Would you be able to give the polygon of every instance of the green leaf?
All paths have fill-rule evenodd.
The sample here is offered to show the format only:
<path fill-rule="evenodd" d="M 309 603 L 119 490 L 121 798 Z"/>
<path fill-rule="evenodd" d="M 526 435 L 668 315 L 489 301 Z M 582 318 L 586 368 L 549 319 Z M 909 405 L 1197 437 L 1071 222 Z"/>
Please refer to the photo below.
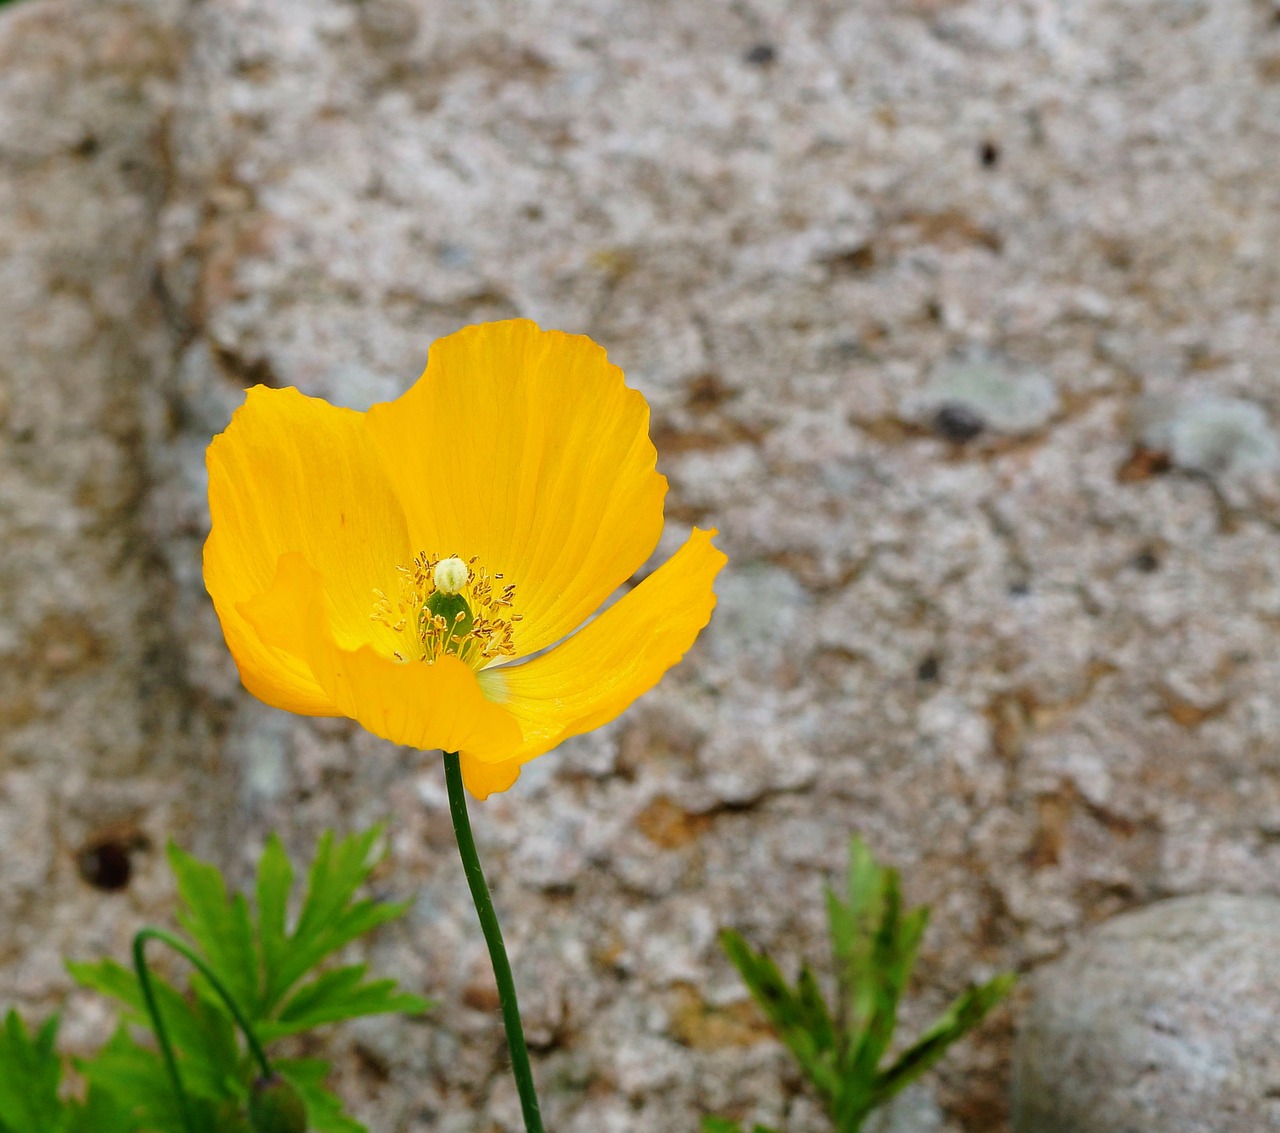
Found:
<path fill-rule="evenodd" d="M 258 866 L 256 896 L 259 952 L 263 975 L 263 1008 L 271 1006 L 272 991 L 289 946 L 287 927 L 288 903 L 294 880 L 294 872 L 280 838 L 274 832 L 268 839 Z"/>
<path fill-rule="evenodd" d="M 795 988 L 788 985 L 769 956 L 754 951 L 738 934 L 726 929 L 719 937 L 724 951 L 820 1097 L 838 1133 L 857 1133 L 870 1113 L 933 1065 L 953 1042 L 977 1025 L 1010 988 L 1014 977 L 1002 976 L 961 996 L 937 1022 L 885 1072 L 878 1068 L 894 1039 L 899 1005 L 913 971 L 928 919 L 925 907 L 904 912 L 898 871 L 878 865 L 865 843 L 856 837 L 850 842 L 849 867 L 843 894 L 827 888 L 826 904 L 837 977 L 837 1012 L 830 1012 L 811 969 L 802 967 Z M 702 1133 L 743 1133 L 739 1124 L 722 1118 L 706 1118 Z"/>
<path fill-rule="evenodd" d="M 163 1063 L 156 1052 L 142 1048 L 121 1027 L 110 1041 L 93 1059 L 80 1062 L 77 1067 L 90 1085 L 90 1090 L 107 1094 L 134 1120 L 145 1128 L 165 1130 L 183 1129 L 181 1112 Z"/>
<path fill-rule="evenodd" d="M 63 1133 L 134 1133 L 141 1128 L 138 1123 L 119 1102 L 114 1095 L 96 1086 L 91 1086 L 84 1103 L 71 1103 Z"/>
<path fill-rule="evenodd" d="M 1016 974 L 1004 973 L 982 985 L 970 989 L 961 995 L 932 1026 L 881 1075 L 876 1083 L 875 1104 L 883 1104 L 934 1065 L 956 1041 L 980 1024 L 993 1008 L 1009 994 L 1016 982 Z"/>
<path fill-rule="evenodd" d="M 869 986 L 871 993 L 871 1009 L 864 1023 L 862 1032 L 852 1047 L 848 1068 L 858 1082 L 871 1083 L 882 1058 L 890 1045 L 896 1028 L 898 1006 L 914 966 L 918 949 L 927 921 L 927 910 L 917 909 L 903 917 L 898 873 L 890 869 L 884 871 L 880 922 L 872 939 Z"/>
<path fill-rule="evenodd" d="M 408 993 L 397 992 L 395 980 L 391 979 L 364 982 L 367 965 L 355 965 L 331 970 L 298 989 L 282 1008 L 276 1020 L 259 1024 L 259 1035 L 265 1042 L 325 1024 L 363 1016 L 390 1013 L 421 1014 L 432 1008 L 430 1001 Z"/>
<path fill-rule="evenodd" d="M 860 838 L 855 837 L 850 841 L 849 862 L 844 901 L 833 890 L 827 889 L 827 910 L 839 987 L 840 1019 L 845 1039 L 861 1034 L 874 1010 L 877 997 L 873 952 L 876 933 L 883 919 L 886 881 L 885 873 L 875 860 L 870 850 Z M 847 1065 L 847 1057 L 840 1060 Z"/>
<path fill-rule="evenodd" d="M 837 1036 L 834 1022 L 811 970 L 805 965 L 799 973 L 796 989 L 797 1006 L 800 1012 L 802 1024 L 814 1041 L 818 1049 L 823 1052 L 837 1050 Z"/>
<path fill-rule="evenodd" d="M 144 1010 L 141 992 L 135 973 L 110 958 L 95 963 L 70 961 L 66 965 L 69 973 L 81 986 L 121 1001 L 139 1013 Z M 154 977 L 156 984 L 172 988 L 158 977 Z"/>
<path fill-rule="evenodd" d="M 366 965 L 349 965 L 316 975 L 313 969 L 360 935 L 404 913 L 409 903 L 389 904 L 354 896 L 376 864 L 372 854 L 380 829 L 342 839 L 323 835 L 311 866 L 296 925 L 290 932 L 289 909 L 296 874 L 278 837 L 269 837 L 257 869 L 254 913 L 243 896 L 230 894 L 220 871 L 171 845 L 169 852 L 182 903 L 179 921 L 213 975 L 224 984 L 262 1043 L 326 1024 L 365 1015 L 398 1012 L 420 1013 L 431 1006 L 424 998 L 399 991 L 393 979 L 368 979 Z M 244 1106 L 257 1069 L 239 1035 L 232 1015 L 208 978 L 196 970 L 183 988 L 152 973 L 151 984 L 198 1127 L 197 1133 L 247 1133 Z M 122 1029 L 98 1058 L 84 1064 L 83 1073 L 93 1088 L 114 1099 L 127 1117 L 149 1133 L 182 1131 L 180 1106 L 160 1050 Z M 78 982 L 124 1003 L 128 1025 L 153 1025 L 136 973 L 115 961 L 68 965 Z M 311 1127 L 319 1133 L 364 1133 L 360 1125 L 344 1115 L 339 1100 L 323 1088 L 324 1063 L 295 1063 L 291 1080 L 306 1102 Z M 81 1133 L 47 1127 L 9 1130 L 0 1124 L 0 1133 Z M 102 1112 L 103 1133 L 116 1133 L 103 1101 L 93 1101 Z M 156 939 L 147 955 L 163 951 L 163 941 Z"/>
<path fill-rule="evenodd" d="M 55 1016 L 46 1021 L 33 1035 L 28 1033 L 16 1011 L 10 1010 L 0 1031 L 0 1129 L 8 1133 L 47 1133 L 59 1125 L 64 1107 L 57 1096 L 62 1070 L 61 1061 L 53 1049 L 59 1021 Z"/>
<path fill-rule="evenodd" d="M 242 1061 L 233 1021 L 216 999 L 184 997 L 174 986 L 153 973 L 151 980 L 160 1013 L 179 1058 L 180 1071 L 188 1091 L 213 1100 L 232 1098 L 242 1095 L 243 1091 L 238 1084 Z M 72 963 L 68 967 L 72 975 L 81 985 L 120 1000 L 131 1009 L 130 1020 L 150 1026 L 150 1021 L 135 973 L 111 959 L 94 964 Z"/>
<path fill-rule="evenodd" d="M 816 1034 L 811 1031 L 812 1007 L 806 997 L 789 986 L 773 961 L 764 953 L 754 951 L 738 933 L 724 929 L 719 936 L 722 949 L 741 975 L 748 988 L 781 1039 L 820 1094 L 829 1101 L 835 1097 L 839 1086 L 833 1059 L 823 1041 L 823 1028 L 819 1026 Z"/>
<path fill-rule="evenodd" d="M 324 1088 L 323 1083 L 329 1072 L 329 1065 L 321 1060 L 302 1059 L 298 1060 L 274 1060 L 274 1070 L 291 1083 L 299 1092 L 307 1109 L 308 1125 L 316 1133 L 369 1133 L 363 1125 L 346 1115 L 340 1100 Z"/>
<path fill-rule="evenodd" d="M 215 866 L 200 861 L 171 843 L 168 849 L 169 861 L 178 883 L 179 895 L 185 907 L 179 910 L 178 920 L 243 1011 L 252 1014 L 259 1003 L 259 967 L 247 902 L 241 894 L 229 899 L 223 876 Z"/>
<path fill-rule="evenodd" d="M 306 895 L 296 928 L 284 946 L 272 945 L 278 949 L 278 961 L 266 974 L 262 1014 L 273 1013 L 290 989 L 313 967 L 358 937 L 403 914 L 412 902 L 391 904 L 368 899 L 351 903 L 356 890 L 364 883 L 376 863 L 371 858 L 373 847 L 381 834 L 380 826 L 361 834 L 348 837 L 335 845 L 331 832 L 322 837 L 310 870 Z M 268 912 L 274 923 L 279 924 L 279 904 Z M 278 883 L 273 892 L 278 903 Z"/>

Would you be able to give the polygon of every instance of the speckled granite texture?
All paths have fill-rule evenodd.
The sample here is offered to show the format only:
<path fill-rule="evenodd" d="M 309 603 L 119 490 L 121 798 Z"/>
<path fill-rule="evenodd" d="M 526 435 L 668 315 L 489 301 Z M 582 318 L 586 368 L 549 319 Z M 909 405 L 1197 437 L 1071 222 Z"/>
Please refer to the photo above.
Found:
<path fill-rule="evenodd" d="M 204 447 L 252 382 L 289 384 L 358 408 L 397 394 L 419 373 L 431 339 L 467 323 L 517 314 L 598 339 L 652 402 L 661 469 L 671 478 L 669 552 L 692 523 L 718 526 L 730 559 L 714 624 L 682 667 L 622 720 L 543 759 L 475 816 L 522 985 L 550 1127 L 561 1133 L 680 1133 L 714 1110 L 814 1133 L 824 1127 L 714 946 L 716 927 L 733 923 L 788 963 L 823 952 L 820 893 L 855 829 L 903 873 L 909 899 L 936 907 L 907 1026 L 919 1025 L 971 979 L 1040 964 L 1101 917 L 1175 893 L 1279 890 L 1280 489 L 1273 424 L 1280 419 L 1280 11 L 1258 0 L 817 0 L 484 2 L 432 0 L 23 0 L 0 14 L 0 1001 L 46 1010 L 67 993 L 60 956 L 122 953 L 131 930 L 166 907 L 161 845 L 172 836 L 243 875 L 268 828 L 303 852 L 324 826 L 391 821 L 385 892 L 419 894 L 413 917 L 372 944 L 374 963 L 442 1001 L 430 1019 L 342 1030 L 331 1042 L 343 1088 L 374 1132 L 498 1133 L 518 1126 L 484 954 L 454 855 L 438 762 L 331 723 L 288 718 L 242 693 L 199 580 Z M 1005 1132 L 1011 1018 L 1003 1012 L 935 1075 L 902 1131 Z M 85 883 L 101 841 L 129 853 L 133 877 L 115 892 Z M 111 1021 L 78 993 L 68 1001 L 67 1042 L 91 1045 Z"/>

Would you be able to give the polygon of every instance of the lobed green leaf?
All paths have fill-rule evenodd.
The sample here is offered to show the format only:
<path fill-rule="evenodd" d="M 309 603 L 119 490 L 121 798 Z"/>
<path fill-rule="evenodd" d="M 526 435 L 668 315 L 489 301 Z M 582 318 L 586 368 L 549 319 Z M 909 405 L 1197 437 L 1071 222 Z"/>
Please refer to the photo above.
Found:
<path fill-rule="evenodd" d="M 1014 977 L 1005 975 L 966 993 L 885 1072 L 879 1068 L 894 1039 L 899 1005 L 913 971 L 928 918 L 928 909 L 904 910 L 898 871 L 880 866 L 860 838 L 850 843 L 849 868 L 843 893 L 827 888 L 826 905 L 837 978 L 837 1006 L 832 1013 L 810 968 L 803 966 L 793 989 L 766 954 L 754 951 L 738 934 L 726 929 L 720 943 L 768 1019 L 824 1103 L 838 1133 L 857 1133 L 869 1114 L 934 1064 L 952 1043 L 973 1028 L 1010 989 Z M 706 1118 L 702 1133 L 743 1133 L 740 1124 L 721 1118 Z"/>
<path fill-rule="evenodd" d="M 91 1085 L 84 1103 L 74 1102 L 69 1105 L 65 1125 L 61 1133 L 137 1133 L 141 1128 L 137 1121 L 125 1108 L 113 1094 L 95 1085 Z"/>
<path fill-rule="evenodd" d="M 179 895 L 184 907 L 178 912 L 178 921 L 244 1012 L 252 1014 L 259 1001 L 259 969 L 248 905 L 243 895 L 228 896 L 226 884 L 221 872 L 211 864 L 200 861 L 171 843 L 168 849 L 169 861 L 178 883 Z"/>
<path fill-rule="evenodd" d="M 1016 974 L 1005 973 L 981 985 L 970 989 L 957 998 L 938 1020 L 878 1078 L 874 1096 L 877 1104 L 883 1104 L 933 1066 L 953 1044 L 973 1029 L 1009 994 L 1016 982 Z"/>
<path fill-rule="evenodd" d="M 59 1021 L 56 1016 L 49 1019 L 33 1034 L 29 1034 L 21 1018 L 11 1009 L 0 1029 L 0 1130 L 4 1133 L 45 1133 L 58 1127 L 64 1110 L 58 1096 L 62 1069 L 60 1060 L 53 1050 Z"/>
<path fill-rule="evenodd" d="M 703 1117 L 699 1133 L 744 1133 L 743 1126 L 738 1122 L 723 1118 L 715 1117 Z M 753 1126 L 752 1133 L 776 1133 L 772 1128 L 757 1124 Z"/>
<path fill-rule="evenodd" d="M 268 839 L 258 865 L 256 896 L 259 957 L 263 975 L 262 1001 L 257 1005 L 260 1010 L 268 1010 L 273 1005 L 274 989 L 289 946 L 287 926 L 288 904 L 294 881 L 293 868 L 279 836 L 272 832 Z"/>
<path fill-rule="evenodd" d="M 721 946 L 730 961 L 738 970 L 751 993 L 782 1041 L 816 1088 L 828 1101 L 836 1096 L 839 1085 L 833 1058 L 829 1057 L 829 1048 L 823 1045 L 820 1027 L 818 1035 L 811 1033 L 809 1026 L 812 1007 L 801 994 L 790 987 L 771 958 L 762 952 L 755 952 L 741 936 L 732 930 L 723 930 L 720 935 Z"/>
<path fill-rule="evenodd" d="M 243 1063 L 233 1021 L 216 998 L 184 997 L 173 985 L 153 973 L 151 982 L 160 1014 L 179 1057 L 180 1070 L 189 1091 L 214 1100 L 236 1097 L 243 1092 L 235 1085 L 242 1076 Z M 121 1001 L 130 1008 L 129 1021 L 150 1025 L 136 973 L 111 960 L 105 960 L 95 964 L 73 963 L 68 965 L 71 974 L 81 985 Z"/>
<path fill-rule="evenodd" d="M 412 902 L 388 903 L 365 899 L 353 902 L 355 892 L 365 881 L 375 865 L 370 855 L 382 829 L 376 827 L 364 833 L 348 837 L 335 845 L 331 831 L 322 837 L 309 873 L 307 889 L 297 926 L 291 935 L 284 935 L 279 878 L 267 887 L 273 903 L 268 910 L 274 960 L 266 970 L 262 1014 L 271 1015 L 294 985 L 316 965 L 363 934 L 402 915 Z M 264 959 L 269 949 L 264 942 L 262 948 Z"/>
<path fill-rule="evenodd" d="M 345 1114 L 342 1103 L 337 1097 L 325 1089 L 323 1084 L 330 1068 L 326 1062 L 311 1059 L 279 1060 L 273 1062 L 274 1069 L 297 1089 L 307 1109 L 308 1128 L 316 1133 L 368 1133 L 365 1126 Z"/>
<path fill-rule="evenodd" d="M 388 979 L 364 982 L 367 965 L 353 965 L 326 972 L 294 993 L 274 1020 L 261 1022 L 258 1035 L 264 1042 L 308 1030 L 321 1025 L 365 1016 L 390 1013 L 421 1014 L 431 1008 L 431 1002 L 419 996 L 397 991 L 396 980 Z"/>
<path fill-rule="evenodd" d="M 219 870 L 172 845 L 168 850 L 182 905 L 178 920 L 211 972 L 223 983 L 263 1044 L 348 1018 L 392 1012 L 420 1013 L 432 1006 L 425 998 L 399 991 L 393 979 L 369 980 L 366 965 L 349 965 L 314 975 L 315 968 L 359 936 L 403 914 L 410 903 L 385 903 L 354 896 L 376 865 L 373 853 L 380 829 L 337 840 L 329 832 L 321 838 L 309 872 L 296 924 L 290 931 L 289 905 L 295 889 L 295 872 L 278 836 L 269 837 L 257 868 L 254 910 L 242 895 L 231 895 Z M 256 1069 L 241 1043 L 233 1017 L 208 978 L 196 971 L 186 993 L 153 973 L 152 987 L 200 1133 L 249 1133 L 243 1107 Z M 66 1130 L 45 1121 L 34 1127 L 0 1125 L 0 1133 L 88 1133 L 96 1119 L 103 1133 L 184 1130 L 181 1111 L 162 1055 L 122 1028 L 99 1056 L 80 1067 L 91 1088 L 84 1105 L 70 1109 Z M 322 1087 L 329 1066 L 316 1060 L 276 1063 L 304 1097 L 310 1127 L 320 1133 L 364 1133 L 362 1125 L 345 1116 L 340 1101 Z M 129 1025 L 151 1023 L 136 973 L 112 960 L 68 966 L 78 982 L 124 1004 Z M 21 1095 L 27 1105 L 29 1091 L 24 1080 Z M 0 1103 L 5 1080 L 0 1065 Z"/>

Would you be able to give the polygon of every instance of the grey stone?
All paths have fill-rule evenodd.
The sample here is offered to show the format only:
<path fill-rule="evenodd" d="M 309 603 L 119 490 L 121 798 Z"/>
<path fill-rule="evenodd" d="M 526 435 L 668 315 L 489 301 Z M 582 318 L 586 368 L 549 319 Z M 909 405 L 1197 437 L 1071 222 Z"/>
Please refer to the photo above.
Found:
<path fill-rule="evenodd" d="M 1015 1053 L 1013 1125 L 1016 1133 L 1134 1133 L 1157 1129 L 1164 1133 L 1253 1133 L 1280 1128 L 1280 1058 L 1275 1038 L 1280 1009 L 1280 899 L 1210 894 L 1169 900 L 1117 917 L 1094 930 L 1030 980 L 1031 1001 L 1021 1021 Z"/>
<path fill-rule="evenodd" d="M 915 1083 L 907 1088 L 882 1109 L 875 1112 L 864 1126 L 864 1133 L 937 1133 L 945 1127 L 945 1116 L 933 1095 L 925 1086 Z"/>

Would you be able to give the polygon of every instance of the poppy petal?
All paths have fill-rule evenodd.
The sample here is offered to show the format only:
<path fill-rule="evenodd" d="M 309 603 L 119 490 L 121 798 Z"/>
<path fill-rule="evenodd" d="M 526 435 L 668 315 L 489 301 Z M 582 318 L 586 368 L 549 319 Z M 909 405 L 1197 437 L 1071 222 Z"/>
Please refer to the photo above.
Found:
<path fill-rule="evenodd" d="M 246 688 L 269 704 L 295 712 L 325 715 L 341 713 L 328 693 L 317 684 L 304 659 L 261 641 L 237 608 L 272 586 L 279 556 L 298 551 L 322 575 L 330 598 L 333 630 L 345 646 L 372 641 L 390 654 L 393 647 L 389 630 L 370 620 L 376 586 L 394 587 L 396 566 L 411 559 L 405 515 L 362 426 L 362 415 L 286 389 L 254 387 L 224 432 L 214 439 L 207 453 L 212 528 L 204 550 L 204 578 Z"/>
<path fill-rule="evenodd" d="M 480 801 L 485 800 L 490 794 L 505 791 L 513 785 L 520 775 L 522 761 L 517 759 L 494 763 L 478 759 L 464 751 L 459 759 L 464 784 L 469 792 Z"/>
<path fill-rule="evenodd" d="M 487 692 L 518 720 L 524 738 L 517 752 L 502 755 L 501 767 L 526 762 L 568 738 L 609 722 L 659 681 L 665 671 L 677 663 L 709 620 L 716 599 L 711 585 L 727 557 L 710 543 L 715 532 L 696 530 L 671 559 L 579 632 L 550 651 L 527 662 L 485 671 L 480 679 Z M 488 751 L 469 752 L 480 762 L 490 757 Z"/>
<path fill-rule="evenodd" d="M 455 656 L 443 656 L 433 663 L 393 660 L 367 644 L 345 649 L 331 629 L 332 605 L 322 576 L 297 552 L 281 556 L 273 583 L 267 591 L 240 606 L 241 613 L 266 644 L 305 658 L 312 675 L 340 714 L 355 720 L 367 730 L 394 743 L 418 748 L 456 751 L 465 746 L 494 757 L 512 750 L 521 741 L 518 725 L 507 711 L 485 698 L 474 672 Z"/>
<path fill-rule="evenodd" d="M 432 344 L 425 373 L 399 400 L 371 407 L 365 420 L 390 478 L 400 489 L 416 550 L 471 559 L 515 586 L 516 655 L 527 655 L 558 641 L 581 625 L 651 554 L 661 532 L 666 480 L 656 472 L 656 453 L 648 434 L 649 410 L 640 393 L 625 386 L 621 370 L 608 362 L 604 350 L 586 337 L 541 330 L 525 319 L 469 327 Z"/>

